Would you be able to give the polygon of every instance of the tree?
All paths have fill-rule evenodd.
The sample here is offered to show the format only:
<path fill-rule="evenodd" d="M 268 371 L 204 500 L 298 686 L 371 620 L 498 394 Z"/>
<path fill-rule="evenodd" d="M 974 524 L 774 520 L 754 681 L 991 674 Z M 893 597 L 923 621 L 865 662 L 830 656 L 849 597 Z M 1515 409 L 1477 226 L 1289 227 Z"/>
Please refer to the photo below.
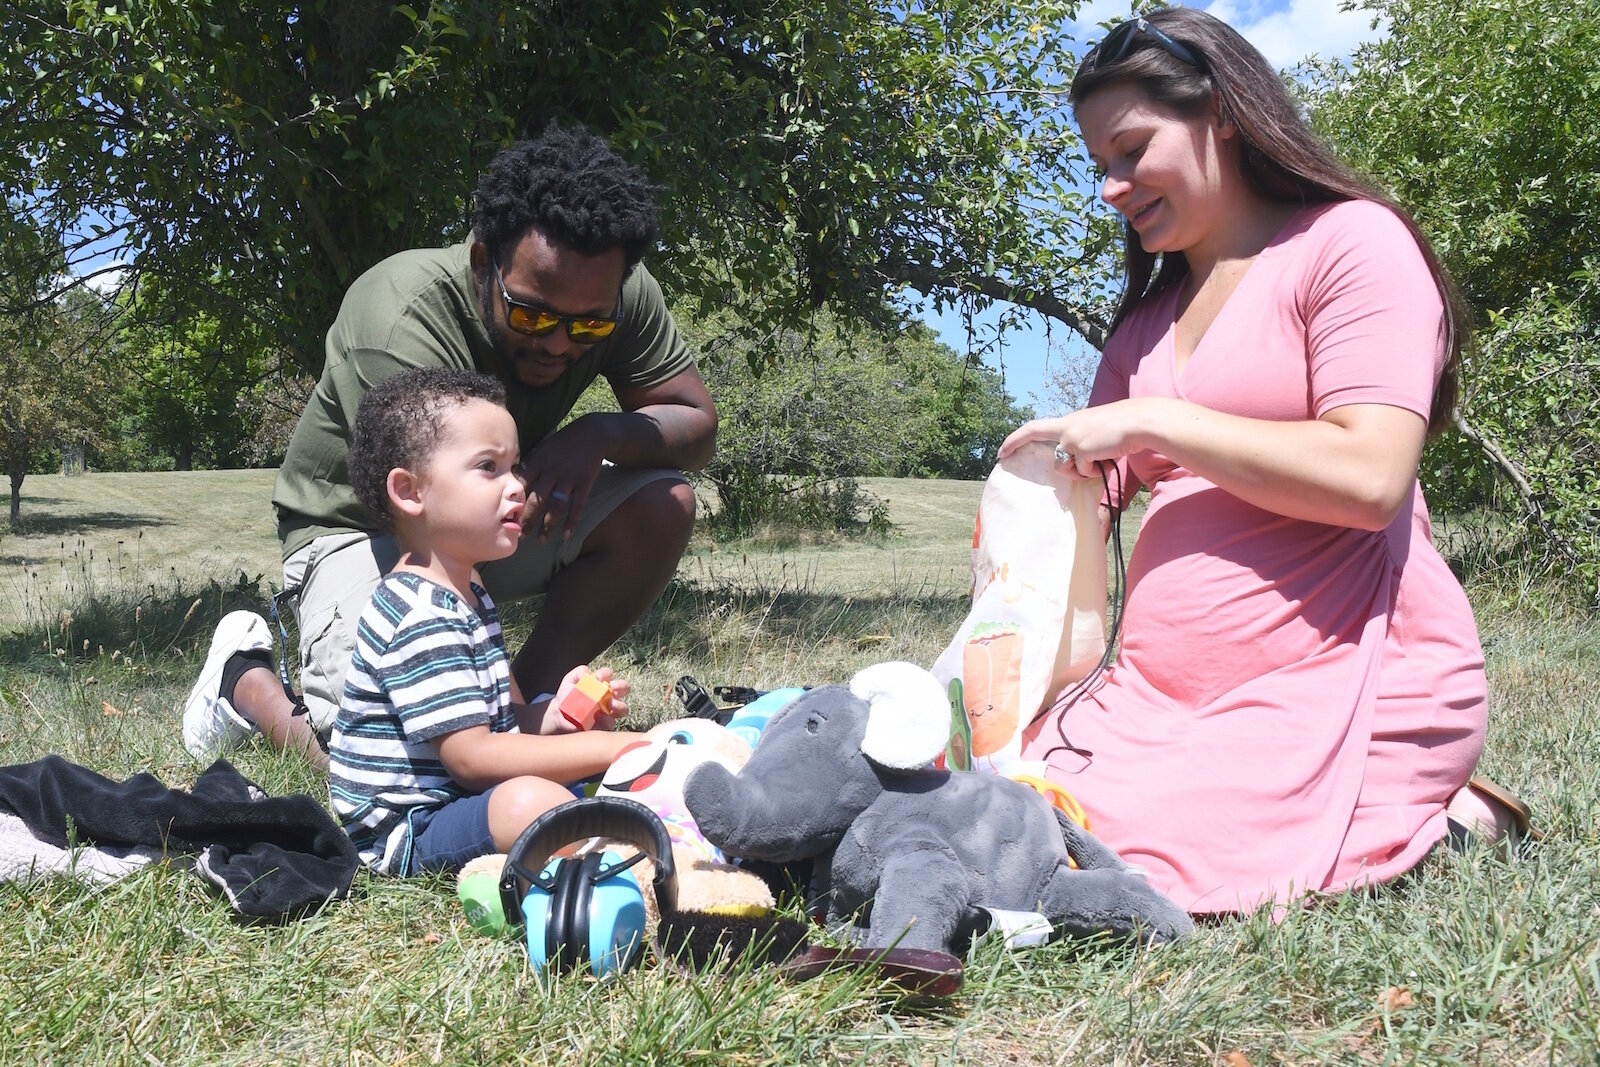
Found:
<path fill-rule="evenodd" d="M 119 302 L 118 344 L 126 374 L 122 397 L 124 448 L 130 460 L 141 454 L 157 464 L 179 470 L 237 466 L 246 460 L 253 427 L 241 410 L 241 402 L 262 380 L 269 380 L 276 369 L 273 349 L 265 345 L 253 323 L 233 321 L 225 323 L 204 312 L 190 312 L 159 279 L 147 278 L 138 286 L 125 289 Z"/>
<path fill-rule="evenodd" d="M 1600 512 L 1595 509 L 1600 454 L 1600 302 L 1595 283 L 1600 260 L 1590 240 L 1600 193 L 1600 79 L 1593 60 L 1600 48 L 1600 25 L 1584 7 L 1553 0 L 1366 0 L 1362 7 L 1389 22 L 1388 37 L 1360 48 L 1349 64 L 1324 63 L 1311 66 L 1309 100 L 1315 121 L 1357 166 L 1379 177 L 1418 217 L 1478 316 L 1481 343 L 1463 367 L 1463 390 L 1453 433 L 1431 448 L 1423 471 L 1436 503 L 1459 505 L 1486 498 L 1491 470 L 1515 488 L 1530 525 L 1567 572 L 1594 593 L 1600 573 Z"/>
<path fill-rule="evenodd" d="M 748 326 L 730 312 L 707 319 L 683 318 L 683 328 L 701 355 L 700 366 L 721 412 L 717 454 L 703 474 L 719 494 L 718 528 L 740 535 L 767 521 L 828 528 L 883 525 L 872 521 L 874 503 L 855 482 L 864 476 L 920 476 L 981 477 L 988 472 L 1003 436 L 1031 415 L 1006 396 L 999 374 L 940 343 L 926 326 L 906 323 L 898 332 L 848 325 L 835 316 L 820 312 L 810 331 L 786 331 L 773 341 L 781 357 L 765 363 L 742 343 Z"/>
<path fill-rule="evenodd" d="M 938 340 L 928 327 L 915 323 L 881 346 L 882 358 L 871 348 L 865 354 L 867 359 L 884 358 L 897 370 L 894 388 L 904 390 L 916 415 L 908 427 L 912 432 L 897 460 L 882 473 L 912 477 L 985 478 L 997 461 L 999 447 L 1009 433 L 1034 415 L 1031 408 L 1019 406 L 1006 390 L 1003 377 L 974 355 L 965 356 Z"/>
<path fill-rule="evenodd" d="M 1099 351 L 1076 336 L 1062 341 L 1050 340 L 1048 350 L 1054 363 L 1054 369 L 1047 380 L 1043 399 L 1048 409 L 1064 412 L 1075 411 L 1086 405 L 1092 390 L 1099 363 Z"/>
<path fill-rule="evenodd" d="M 1010 299 L 1097 337 L 1109 233 L 1083 210 L 1081 154 L 1059 99 L 1071 63 L 1066 23 L 1076 4 L 1054 0 L 816 1 L 755 6 L 730 0 L 690 7 L 653 0 L 439 0 L 423 9 L 382 0 L 328 0 L 311 5 L 280 0 L 52 0 L 0 8 L 0 117 L 17 152 L 0 160 L 0 185 L 31 212 L 80 231 L 71 259 L 118 254 L 134 276 L 159 276 L 188 306 L 180 321 L 254 322 L 265 346 L 293 354 L 310 373 L 320 368 L 321 338 L 351 277 L 395 250 L 461 236 L 471 182 L 492 152 L 555 118 L 596 127 L 665 186 L 667 255 L 654 261 L 670 290 L 712 312 L 740 292 L 759 295 L 747 308 L 758 339 L 799 327 L 824 302 L 889 324 L 902 285 L 944 301 Z"/>
<path fill-rule="evenodd" d="M 20 519 L 21 490 L 32 459 L 43 448 L 68 442 L 87 443 L 99 436 L 100 413 L 111 390 L 111 366 L 104 356 L 109 335 L 107 310 L 98 295 L 81 288 L 48 301 L 39 296 L 52 287 L 53 278 L 30 276 L 27 266 L 50 263 L 48 235 L 15 222 L 15 214 L 7 228 L 0 272 L 0 299 L 18 311 L 0 314 L 0 448 L 10 488 L 9 524 L 14 528 Z"/>

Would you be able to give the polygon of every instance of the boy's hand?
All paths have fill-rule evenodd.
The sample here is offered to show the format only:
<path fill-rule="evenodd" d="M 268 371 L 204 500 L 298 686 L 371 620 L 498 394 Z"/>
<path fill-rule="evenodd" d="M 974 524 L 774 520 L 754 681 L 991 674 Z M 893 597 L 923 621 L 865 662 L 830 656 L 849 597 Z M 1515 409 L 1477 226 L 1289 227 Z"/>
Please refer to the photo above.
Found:
<path fill-rule="evenodd" d="M 560 734 L 586 729 L 613 730 L 617 722 L 629 714 L 626 699 L 631 687 L 625 679 L 615 678 L 610 667 L 601 667 L 593 671 L 586 665 L 579 665 L 565 675 L 555 695 L 549 702 L 541 721 L 540 734 Z M 580 679 L 591 675 L 609 688 L 610 698 L 606 705 L 596 711 L 592 722 L 586 727 L 568 719 L 561 711 L 563 703 L 577 690 Z"/>
<path fill-rule="evenodd" d="M 620 677 L 615 676 L 610 667 L 600 667 L 594 671 L 595 676 L 608 684 L 612 695 L 608 706 L 597 714 L 592 729 L 610 730 L 615 728 L 618 721 L 626 717 L 629 711 L 626 699 L 631 689 L 630 683 Z"/>

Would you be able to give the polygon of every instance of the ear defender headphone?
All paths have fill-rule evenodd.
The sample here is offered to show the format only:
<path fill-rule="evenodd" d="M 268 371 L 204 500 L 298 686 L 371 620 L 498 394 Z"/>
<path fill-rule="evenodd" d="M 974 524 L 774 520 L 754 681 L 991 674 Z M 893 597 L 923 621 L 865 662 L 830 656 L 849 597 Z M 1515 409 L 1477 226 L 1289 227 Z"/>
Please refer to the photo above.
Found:
<path fill-rule="evenodd" d="M 575 800 L 545 812 L 520 835 L 510 851 L 500 883 L 501 902 L 509 925 L 523 927 L 531 964 L 539 974 L 548 969 L 585 969 L 597 977 L 616 975 L 637 961 L 643 945 L 645 918 L 642 892 L 631 867 L 647 856 L 656 866 L 653 887 L 660 915 L 675 912 L 677 888 L 670 839 L 660 819 L 642 803 L 621 797 L 602 796 Z M 565 845 L 595 837 L 614 839 L 636 846 L 641 853 L 625 860 L 612 850 L 599 850 L 580 857 L 556 858 L 554 854 Z"/>

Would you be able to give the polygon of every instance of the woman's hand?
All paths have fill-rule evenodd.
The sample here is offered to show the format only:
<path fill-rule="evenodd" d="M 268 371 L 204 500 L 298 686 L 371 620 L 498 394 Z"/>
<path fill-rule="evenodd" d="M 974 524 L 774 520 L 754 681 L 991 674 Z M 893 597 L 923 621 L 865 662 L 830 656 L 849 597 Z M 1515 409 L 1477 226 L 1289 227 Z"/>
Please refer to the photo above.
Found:
<path fill-rule="evenodd" d="M 1147 447 L 1143 440 L 1147 421 L 1159 417 L 1157 410 L 1164 401 L 1159 398 L 1140 398 L 1120 401 L 1088 408 L 1063 416 L 1034 420 L 1021 426 L 1010 434 L 999 449 L 999 458 L 1003 459 L 1025 445 L 1036 442 L 1047 444 L 1057 451 L 1057 458 L 1063 473 L 1082 478 L 1098 478 L 1097 461 L 1112 461 Z"/>
<path fill-rule="evenodd" d="M 1286 517 L 1369 530 L 1383 530 L 1407 504 L 1426 437 L 1426 420 L 1405 408 L 1379 404 L 1353 404 L 1332 409 L 1318 419 L 1298 421 L 1261 420 L 1218 412 L 1188 401 L 1165 397 L 1138 397 L 1091 407 L 1068 415 L 1026 423 L 1007 438 L 999 452 L 1001 459 L 1030 441 L 1048 443 L 1071 456 L 1070 470 L 1082 478 L 1095 475 L 1095 464 L 1150 449 L 1248 503 Z"/>

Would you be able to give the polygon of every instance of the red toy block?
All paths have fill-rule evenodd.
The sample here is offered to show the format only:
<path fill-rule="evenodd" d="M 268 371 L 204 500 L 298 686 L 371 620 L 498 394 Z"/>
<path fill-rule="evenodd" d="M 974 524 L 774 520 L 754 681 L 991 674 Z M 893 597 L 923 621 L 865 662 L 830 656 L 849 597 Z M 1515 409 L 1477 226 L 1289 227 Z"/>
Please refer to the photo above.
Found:
<path fill-rule="evenodd" d="M 571 723 L 581 729 L 590 729 L 598 713 L 609 709 L 612 697 L 611 687 L 591 672 L 580 677 L 575 686 L 567 695 L 558 708 L 561 715 Z"/>

